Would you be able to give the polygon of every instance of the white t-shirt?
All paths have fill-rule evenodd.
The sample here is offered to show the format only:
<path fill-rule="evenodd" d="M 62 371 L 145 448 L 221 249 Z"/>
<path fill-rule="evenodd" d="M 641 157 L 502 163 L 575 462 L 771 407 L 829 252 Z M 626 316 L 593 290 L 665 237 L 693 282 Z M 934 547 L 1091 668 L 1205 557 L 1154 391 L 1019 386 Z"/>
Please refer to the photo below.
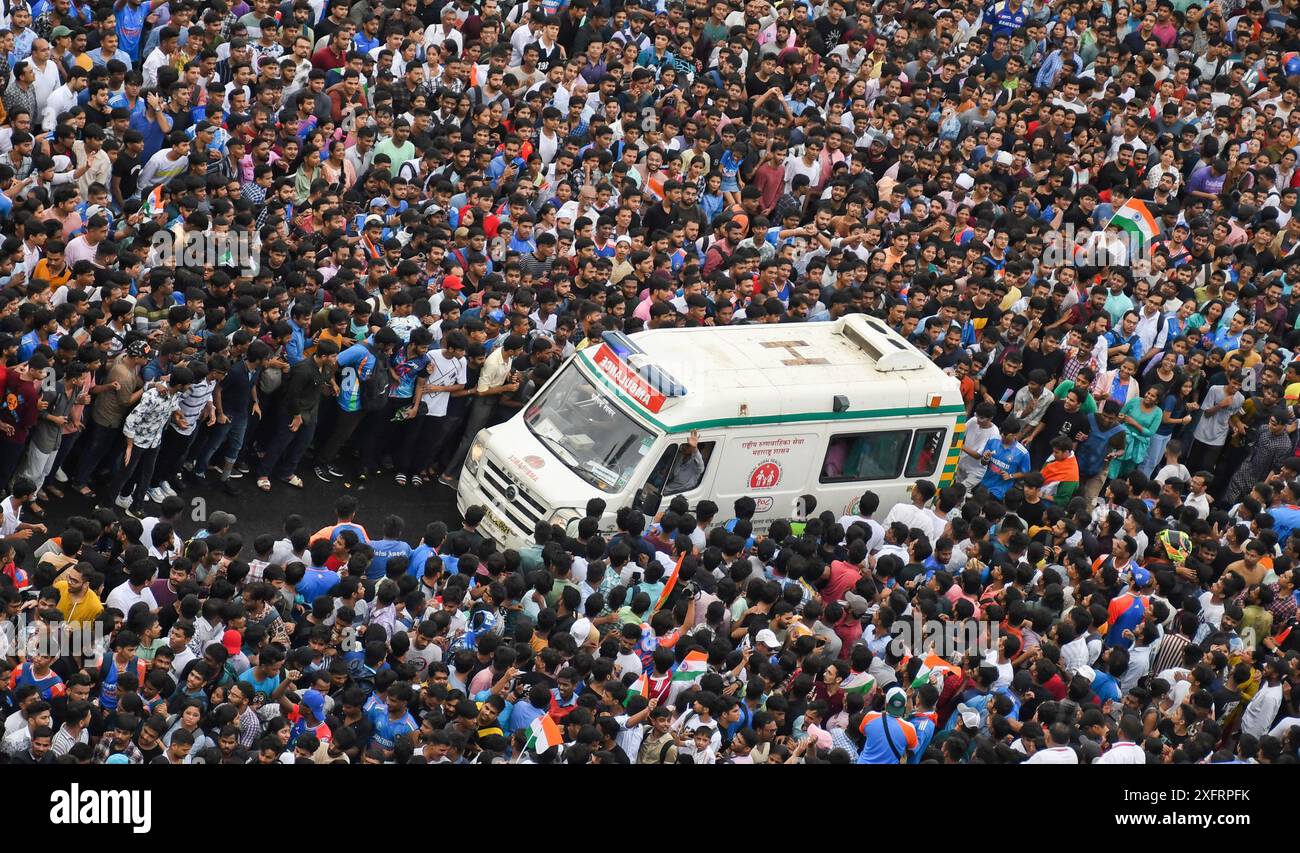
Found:
<path fill-rule="evenodd" d="M 1163 485 L 1171 478 L 1177 478 L 1185 483 L 1190 480 L 1191 475 L 1187 467 L 1181 464 L 1174 465 L 1165 465 L 1160 469 L 1155 478 L 1156 482 Z"/>
<path fill-rule="evenodd" d="M 150 555 L 156 558 L 161 558 L 162 554 L 152 545 L 152 532 L 161 519 L 157 517 L 147 517 L 141 520 L 141 543 L 148 547 Z M 171 550 L 177 553 L 182 552 L 183 542 L 173 528 Z"/>
<path fill-rule="evenodd" d="M 116 608 L 125 615 L 129 613 L 130 609 L 138 602 L 144 602 L 152 612 L 158 610 L 158 605 L 150 588 L 146 586 L 138 593 L 133 590 L 128 582 L 124 582 L 110 592 L 105 603 L 107 607 Z"/>
<path fill-rule="evenodd" d="M 1001 437 L 1000 431 L 997 426 L 992 424 L 986 429 L 980 426 L 977 418 L 970 418 L 967 423 L 963 439 L 963 446 L 978 449 L 987 446 L 990 441 L 1000 441 Z M 959 479 L 966 481 L 982 477 L 987 467 L 977 459 L 962 451 L 958 466 Z"/>
<path fill-rule="evenodd" d="M 1078 757 L 1074 750 L 1069 747 L 1049 747 L 1038 751 L 1023 764 L 1079 764 Z"/>
<path fill-rule="evenodd" d="M 815 160 L 811 165 L 804 163 L 802 157 L 789 157 L 785 166 L 785 192 L 791 192 L 793 179 L 799 175 L 806 175 L 809 180 L 809 187 L 814 188 L 819 184 L 821 173 L 821 164 L 819 159 Z"/>
<path fill-rule="evenodd" d="M 430 370 L 427 383 L 436 386 L 463 384 L 467 382 L 467 360 L 463 358 L 448 358 L 436 349 L 430 352 Z M 443 391 L 441 392 L 427 392 L 421 396 L 428 416 L 442 417 L 446 415 L 451 392 Z"/>
<path fill-rule="evenodd" d="M 12 496 L 5 498 L 3 502 L 3 521 L 0 525 L 0 537 L 7 537 L 17 532 L 20 522 L 20 517 L 21 509 L 15 509 Z"/>
<path fill-rule="evenodd" d="M 1146 755 L 1142 747 L 1130 742 L 1122 742 L 1117 744 L 1101 756 L 1093 761 L 1093 765 L 1100 764 L 1104 765 L 1141 764 L 1146 764 Z"/>
<path fill-rule="evenodd" d="M 873 519 L 857 515 L 846 515 L 839 518 L 839 523 L 846 531 L 853 523 L 862 523 L 871 531 L 866 544 L 868 553 L 874 553 L 883 545 L 884 529 L 882 525 Z"/>

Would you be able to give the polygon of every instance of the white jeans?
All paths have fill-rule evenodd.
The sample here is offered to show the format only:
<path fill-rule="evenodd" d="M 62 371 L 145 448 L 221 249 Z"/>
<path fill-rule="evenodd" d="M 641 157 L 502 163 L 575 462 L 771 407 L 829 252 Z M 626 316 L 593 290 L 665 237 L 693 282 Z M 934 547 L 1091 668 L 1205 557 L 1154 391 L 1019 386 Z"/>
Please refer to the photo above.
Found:
<path fill-rule="evenodd" d="M 48 452 L 40 451 L 34 445 L 29 445 L 23 462 L 18 475 L 30 479 L 39 490 L 50 474 L 58 451 L 58 446 Z"/>

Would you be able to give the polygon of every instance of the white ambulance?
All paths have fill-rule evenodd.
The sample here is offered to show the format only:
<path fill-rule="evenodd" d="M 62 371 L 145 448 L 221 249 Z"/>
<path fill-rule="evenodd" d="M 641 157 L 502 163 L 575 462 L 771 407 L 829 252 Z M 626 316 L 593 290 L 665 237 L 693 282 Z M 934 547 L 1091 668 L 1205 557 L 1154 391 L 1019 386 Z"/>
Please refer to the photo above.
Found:
<path fill-rule="evenodd" d="M 458 485 L 458 510 L 481 504 L 487 512 L 479 531 L 508 549 L 530 545 L 538 521 L 571 527 L 591 498 L 602 497 L 608 506 L 601 528 L 613 532 L 616 511 L 658 493 L 663 505 L 680 493 L 694 506 L 704 498 L 719 505 L 718 524 L 732 518 L 735 499 L 748 495 L 757 502 L 754 530 L 765 530 L 773 519 L 793 517 L 801 495 L 815 495 L 818 510 L 852 513 L 863 490 L 873 490 L 885 507 L 906 499 L 915 480 L 928 478 L 943 488 L 954 479 L 966 419 L 958 382 L 876 318 L 854 314 L 832 322 L 650 330 L 631 336 L 608 332 L 600 346 L 589 346 L 570 357 L 524 408 L 508 421 L 477 434 Z"/>

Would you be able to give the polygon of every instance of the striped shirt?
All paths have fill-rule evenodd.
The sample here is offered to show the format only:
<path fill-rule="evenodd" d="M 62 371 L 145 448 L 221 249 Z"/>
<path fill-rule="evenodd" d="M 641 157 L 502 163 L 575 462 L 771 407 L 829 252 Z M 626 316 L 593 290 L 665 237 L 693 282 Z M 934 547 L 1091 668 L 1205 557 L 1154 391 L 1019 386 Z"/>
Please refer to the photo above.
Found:
<path fill-rule="evenodd" d="M 182 435 L 192 435 L 197 427 L 199 418 L 206 406 L 211 402 L 216 385 L 215 381 L 209 378 L 195 382 L 187 389 L 179 395 L 179 411 L 189 425 L 183 429 L 174 424 L 172 428 Z"/>
<path fill-rule="evenodd" d="M 65 754 L 77 743 L 89 744 L 89 739 L 88 731 L 83 728 L 74 738 L 69 732 L 65 723 L 54 736 L 52 741 L 51 754 L 56 758 Z"/>

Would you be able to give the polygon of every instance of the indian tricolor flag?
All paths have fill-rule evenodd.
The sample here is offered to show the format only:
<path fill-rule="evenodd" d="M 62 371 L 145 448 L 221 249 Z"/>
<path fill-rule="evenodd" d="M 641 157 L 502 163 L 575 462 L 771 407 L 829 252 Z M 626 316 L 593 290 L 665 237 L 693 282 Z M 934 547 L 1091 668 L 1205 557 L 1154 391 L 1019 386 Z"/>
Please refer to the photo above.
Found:
<path fill-rule="evenodd" d="M 688 653 L 673 673 L 672 681 L 694 681 L 703 676 L 707 670 L 707 656 L 703 651 L 695 650 Z"/>
<path fill-rule="evenodd" d="M 946 677 L 953 674 L 960 674 L 960 668 L 943 659 L 933 652 L 926 656 L 911 685 L 912 688 L 918 688 L 928 682 L 933 674 L 937 672 Z"/>
<path fill-rule="evenodd" d="M 629 686 L 627 694 L 624 701 L 625 708 L 634 696 L 649 696 L 649 687 L 648 676 L 642 673 L 633 684 Z"/>
<path fill-rule="evenodd" d="M 548 713 L 533 720 L 530 726 L 531 734 L 524 748 L 531 748 L 539 755 L 551 748 L 562 744 L 563 740 L 559 726 Z"/>
<path fill-rule="evenodd" d="M 1107 224 L 1107 227 L 1114 226 L 1129 233 L 1130 237 L 1134 237 L 1140 241 L 1141 245 L 1149 245 L 1154 241 L 1160 230 L 1158 224 L 1143 200 L 1135 199 L 1130 199 L 1117 210 Z"/>
<path fill-rule="evenodd" d="M 875 679 L 867 673 L 854 673 L 842 682 L 841 688 L 847 693 L 851 694 L 855 693 L 864 695 L 870 692 L 875 686 Z"/>
<path fill-rule="evenodd" d="M 142 216 L 146 218 L 150 218 L 161 213 L 165 212 L 165 205 L 163 201 L 163 185 L 159 184 L 153 188 L 153 190 L 144 196 L 142 205 L 140 211 Z"/>
<path fill-rule="evenodd" d="M 686 555 L 682 553 L 679 557 L 672 571 L 666 581 L 662 592 L 653 609 L 656 612 L 663 607 L 676 585 Z"/>

